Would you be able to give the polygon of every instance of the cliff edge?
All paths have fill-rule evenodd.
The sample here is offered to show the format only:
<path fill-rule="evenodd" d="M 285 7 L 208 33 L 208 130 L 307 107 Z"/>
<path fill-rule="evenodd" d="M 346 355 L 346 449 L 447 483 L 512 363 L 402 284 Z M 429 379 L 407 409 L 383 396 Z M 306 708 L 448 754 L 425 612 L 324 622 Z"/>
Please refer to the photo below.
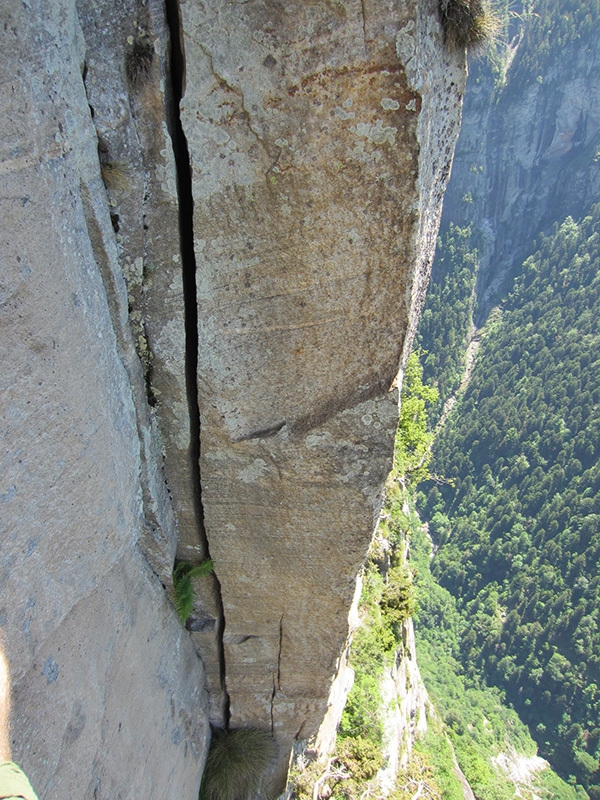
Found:
<path fill-rule="evenodd" d="M 282 789 L 292 743 L 314 735 L 325 713 L 339 655 L 344 647 L 356 577 L 372 537 L 391 460 L 398 411 L 395 384 L 411 344 L 431 265 L 444 192 L 458 130 L 465 75 L 464 55 L 444 49 L 435 0 L 280 3 L 264 0 L 237 3 L 159 0 L 60 0 L 51 4 L 23 2 L 2 7 L 0 188 L 3 255 L 1 286 L 2 403 L 0 616 L 15 674 L 15 751 L 42 799 L 62 792 L 85 797 L 196 796 L 206 752 L 209 724 L 272 730 L 280 753 L 266 792 Z M 184 630 L 171 604 L 173 558 L 196 564 L 211 555 L 216 575 L 195 580 L 196 602 Z"/>

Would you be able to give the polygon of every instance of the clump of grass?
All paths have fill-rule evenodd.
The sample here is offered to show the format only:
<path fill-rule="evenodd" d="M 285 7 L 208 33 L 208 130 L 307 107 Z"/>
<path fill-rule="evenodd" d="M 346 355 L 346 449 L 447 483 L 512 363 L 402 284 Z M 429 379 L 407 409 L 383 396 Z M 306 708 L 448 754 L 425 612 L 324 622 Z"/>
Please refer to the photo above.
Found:
<path fill-rule="evenodd" d="M 136 88 L 146 83 L 150 77 L 154 56 L 154 48 L 151 39 L 147 36 L 139 36 L 135 38 L 131 37 L 128 40 L 129 48 L 126 54 L 126 71 L 127 77 L 131 85 Z"/>
<path fill-rule="evenodd" d="M 212 560 L 208 559 L 195 566 L 185 562 L 176 562 L 173 572 L 173 582 L 175 597 L 174 604 L 178 615 L 182 624 L 185 624 L 193 609 L 194 599 L 194 592 L 191 578 L 207 575 L 213 572 L 214 566 Z"/>
<path fill-rule="evenodd" d="M 444 42 L 450 49 L 478 49 L 494 39 L 498 35 L 500 28 L 500 21 L 497 15 L 486 0 L 439 0 L 439 8 L 444 37 Z"/>
<path fill-rule="evenodd" d="M 125 191 L 130 188 L 130 184 L 127 165 L 120 162 L 103 162 L 101 165 L 101 176 L 106 188 L 112 190 L 120 190 Z"/>
<path fill-rule="evenodd" d="M 268 732 L 259 729 L 247 728 L 228 731 L 218 729 L 213 731 L 212 737 L 199 795 L 200 800 L 249 800 L 260 788 L 262 777 L 275 760 L 276 754 L 276 744 Z"/>

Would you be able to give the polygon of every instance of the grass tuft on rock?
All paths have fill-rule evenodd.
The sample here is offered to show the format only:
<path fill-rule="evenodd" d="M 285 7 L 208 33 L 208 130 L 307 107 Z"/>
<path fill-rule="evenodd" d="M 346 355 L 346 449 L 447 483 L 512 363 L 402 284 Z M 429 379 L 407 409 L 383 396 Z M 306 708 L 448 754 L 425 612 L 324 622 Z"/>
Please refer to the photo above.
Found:
<path fill-rule="evenodd" d="M 119 162 L 103 162 L 101 165 L 101 176 L 106 188 L 115 191 L 126 191 L 130 188 L 129 171 L 126 164 Z"/>
<path fill-rule="evenodd" d="M 126 54 L 126 71 L 127 77 L 131 86 L 137 88 L 148 82 L 151 72 L 154 56 L 154 49 L 153 44 L 149 37 L 142 36 L 133 40 L 130 45 L 130 48 Z"/>
<path fill-rule="evenodd" d="M 262 777 L 274 762 L 276 755 L 276 744 L 268 732 L 259 729 L 247 728 L 228 731 L 218 729 L 213 731 L 212 737 L 199 795 L 200 800 L 249 800 L 260 788 Z"/>
<path fill-rule="evenodd" d="M 501 25 L 499 17 L 492 9 L 487 0 L 439 0 L 439 8 L 444 37 L 444 44 L 451 49 L 462 49 L 467 48 L 471 50 L 480 48 L 497 37 L 500 31 Z"/>

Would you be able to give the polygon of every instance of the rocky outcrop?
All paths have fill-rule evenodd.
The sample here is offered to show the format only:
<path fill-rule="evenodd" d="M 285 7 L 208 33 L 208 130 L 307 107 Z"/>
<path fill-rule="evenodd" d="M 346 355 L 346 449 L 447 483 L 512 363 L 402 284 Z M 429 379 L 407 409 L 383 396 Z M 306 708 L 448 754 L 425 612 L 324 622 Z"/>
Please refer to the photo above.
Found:
<path fill-rule="evenodd" d="M 337 660 L 348 634 L 348 615 L 358 570 L 370 544 L 391 459 L 397 416 L 397 396 L 390 392 L 408 346 L 426 281 L 459 115 L 463 74 L 461 58 L 443 53 L 434 4 L 252 4 L 237 6 L 187 1 L 180 4 L 187 76 L 181 110 L 192 166 L 198 313 L 198 387 L 201 428 L 201 484 L 206 532 L 221 587 L 225 622 L 224 652 L 231 725 L 271 728 L 280 744 L 281 756 L 274 787 L 281 788 L 292 742 L 313 736 L 322 720 Z"/>
<path fill-rule="evenodd" d="M 391 457 L 397 414 L 396 376 L 407 354 L 425 288 L 459 120 L 465 58 L 443 51 L 435 0 L 399 2 L 186 2 L 61 0 L 3 8 L 0 164 L 4 269 L 1 278 L 3 447 L 0 480 L 2 514 L 0 615 L 15 673 L 15 749 L 40 795 L 193 797 L 197 790 L 207 743 L 208 716 L 214 724 L 253 725 L 272 730 L 281 749 L 269 791 L 282 785 L 291 744 L 314 734 L 323 717 L 338 658 L 348 634 L 348 614 L 359 568 L 369 546 Z M 211 553 L 217 577 L 197 579 L 195 609 L 183 631 L 170 604 L 173 558 L 197 563 Z"/>
<path fill-rule="evenodd" d="M 384 766 L 378 776 L 385 796 L 389 794 L 395 786 L 398 770 L 406 765 L 414 742 L 427 731 L 427 713 L 434 713 L 418 668 L 413 622 L 411 618 L 402 623 L 402 644 L 397 650 L 394 664 L 391 668 L 385 667 L 382 682 L 382 689 L 385 739 L 383 748 Z"/>

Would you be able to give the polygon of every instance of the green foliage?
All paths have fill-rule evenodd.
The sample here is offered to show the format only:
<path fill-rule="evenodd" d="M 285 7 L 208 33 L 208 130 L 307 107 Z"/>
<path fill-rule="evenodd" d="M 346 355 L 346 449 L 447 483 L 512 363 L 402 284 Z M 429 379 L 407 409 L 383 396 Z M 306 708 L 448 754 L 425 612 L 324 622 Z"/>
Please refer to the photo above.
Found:
<path fill-rule="evenodd" d="M 379 541 L 386 541 L 392 555 L 392 565 L 381 574 L 374 553 L 365 568 L 363 590 L 360 603 L 361 625 L 355 633 L 350 652 L 350 662 L 355 672 L 354 683 L 343 712 L 339 730 L 340 745 L 347 741 L 367 742 L 380 750 L 383 736 L 381 716 L 382 699 L 380 683 L 384 666 L 391 665 L 398 645 L 402 640 L 402 624 L 414 612 L 416 605 L 410 570 L 403 561 L 404 542 L 412 523 L 412 516 L 406 512 L 408 492 L 400 483 L 414 485 L 427 474 L 432 436 L 427 430 L 427 407 L 437 399 L 437 391 L 422 383 L 422 372 L 417 353 L 413 353 L 409 358 L 404 374 L 400 417 L 395 446 L 394 468 L 386 488 L 386 498 L 378 535 Z"/>
<path fill-rule="evenodd" d="M 396 787 L 389 796 L 389 800 L 412 800 L 416 796 L 428 800 L 463 800 L 463 794 L 459 783 L 458 786 L 458 793 L 446 792 L 442 782 L 439 766 L 431 756 L 430 752 L 424 748 L 422 742 L 418 742 L 409 755 L 407 765 L 399 771 Z M 450 757 L 450 770 L 453 768 L 451 756 Z"/>
<path fill-rule="evenodd" d="M 173 582 L 175 597 L 175 606 L 178 616 L 184 626 L 193 609 L 194 599 L 194 592 L 192 582 L 192 578 L 208 575 L 213 572 L 214 566 L 212 560 L 208 559 L 198 565 L 192 565 L 186 562 L 176 562 L 173 571 Z"/>
<path fill-rule="evenodd" d="M 355 671 L 355 679 L 342 716 L 339 733 L 341 739 L 360 737 L 380 747 L 383 734 L 380 712 L 382 701 L 380 687 L 380 681 L 384 665 L 392 662 L 397 645 L 402 641 L 402 623 L 414 612 L 416 605 L 411 574 L 401 557 L 406 536 L 411 526 L 411 518 L 404 510 L 408 496 L 406 488 L 401 488 L 399 481 L 414 485 L 427 474 L 432 436 L 427 430 L 427 406 L 437 400 L 437 390 L 422 383 L 422 371 L 417 352 L 409 357 L 404 376 L 400 417 L 395 446 L 394 468 L 386 489 L 386 499 L 378 536 L 389 541 L 395 561 L 384 577 L 380 572 L 373 556 L 366 565 L 360 606 L 361 625 L 354 636 L 350 654 L 351 664 Z"/>
<path fill-rule="evenodd" d="M 383 579 L 373 562 L 368 562 L 364 577 L 364 585 L 361 600 L 361 624 L 354 636 L 351 648 L 350 661 L 355 672 L 354 683 L 343 712 L 339 730 L 340 739 L 352 739 L 359 738 L 367 740 L 377 747 L 381 745 L 383 734 L 381 715 L 382 700 L 380 682 L 384 665 L 392 662 L 396 644 L 393 632 L 386 625 L 381 612 L 380 603 L 384 585 Z"/>
<path fill-rule="evenodd" d="M 430 571 L 431 545 L 423 529 L 418 529 L 411 538 L 411 563 L 416 569 L 415 577 L 420 597 L 419 611 L 415 621 L 418 662 L 427 689 L 444 724 L 443 730 L 435 718 L 431 719 L 427 737 L 419 745 L 428 755 L 435 768 L 435 776 L 442 790 L 444 800 L 460 799 L 452 764 L 452 754 L 443 731 L 449 735 L 459 764 L 465 774 L 478 800 L 507 800 L 514 797 L 515 787 L 490 759 L 501 752 L 514 751 L 529 757 L 535 753 L 535 746 L 525 726 L 514 711 L 508 707 L 503 692 L 486 686 L 476 674 L 466 674 L 460 661 L 461 638 L 467 626 L 452 595 L 437 583 Z M 557 787 L 561 790 L 555 795 L 563 800 L 575 800 L 575 792 L 548 769 L 540 777 L 536 776 L 536 785 Z"/>
<path fill-rule="evenodd" d="M 414 614 L 416 610 L 416 602 L 413 585 L 412 574 L 404 563 L 389 569 L 387 576 L 387 581 L 383 589 L 380 605 L 382 615 L 385 626 L 393 631 L 396 642 L 401 641 L 401 631 L 402 623 Z"/>
<path fill-rule="evenodd" d="M 319 796 L 330 796 L 336 800 L 360 800 L 364 797 L 365 787 L 383 765 L 383 760 L 379 746 L 369 740 L 358 735 L 353 738 L 346 738 L 338 741 L 335 753 L 326 765 L 318 761 L 307 762 L 301 769 L 296 765 L 292 770 L 292 797 L 298 800 L 312 800 L 314 788 L 317 783 L 324 791 L 326 782 L 326 795 L 320 793 Z"/>
<path fill-rule="evenodd" d="M 358 736 L 353 738 L 347 738 L 342 741 L 336 751 L 338 763 L 345 768 L 351 777 L 351 782 L 346 782 L 344 787 L 340 793 L 342 796 L 353 797 L 357 796 L 357 792 L 353 790 L 352 782 L 359 786 L 374 777 L 383 764 L 383 759 L 379 747 L 368 739 Z"/>
<path fill-rule="evenodd" d="M 597 34 L 600 21 L 600 0 L 536 0 L 532 2 L 524 2 L 525 37 L 518 50 L 509 75 L 508 89 L 521 92 L 524 86 L 541 78 L 552 64 L 560 62 L 561 76 L 563 83 L 568 79 L 571 59 L 566 55 L 567 47 L 576 46 L 579 51 L 583 51 L 586 44 Z"/>
<path fill-rule="evenodd" d="M 530 727 L 543 755 L 565 776 L 572 774 L 590 790 L 600 783 L 597 760 L 600 755 L 600 579 L 598 569 L 600 549 L 600 206 L 579 223 L 569 218 L 540 242 L 537 250 L 526 262 L 491 336 L 484 339 L 470 385 L 447 422 L 434 447 L 433 469 L 453 478 L 454 486 L 431 486 L 420 502 L 438 547 L 432 569 L 442 585 L 457 598 L 459 658 L 472 682 L 479 673 L 501 689 Z M 431 610 L 421 601 L 423 614 Z"/>
<path fill-rule="evenodd" d="M 427 430 L 428 418 L 428 407 L 436 402 L 438 398 L 437 388 L 423 384 L 423 369 L 420 363 L 418 352 L 413 351 L 409 358 L 404 372 L 401 396 L 401 403 L 398 430 L 395 443 L 393 476 L 401 477 L 406 486 L 413 487 L 428 476 L 428 466 L 430 459 L 430 449 L 434 435 Z"/>
<path fill-rule="evenodd" d="M 210 746 L 199 795 L 200 800 L 248 800 L 255 795 L 260 788 L 262 779 L 265 773 L 273 763 L 277 753 L 275 742 L 268 732 L 256 729 L 249 728 L 227 731 L 219 729 L 213 730 Z"/>

